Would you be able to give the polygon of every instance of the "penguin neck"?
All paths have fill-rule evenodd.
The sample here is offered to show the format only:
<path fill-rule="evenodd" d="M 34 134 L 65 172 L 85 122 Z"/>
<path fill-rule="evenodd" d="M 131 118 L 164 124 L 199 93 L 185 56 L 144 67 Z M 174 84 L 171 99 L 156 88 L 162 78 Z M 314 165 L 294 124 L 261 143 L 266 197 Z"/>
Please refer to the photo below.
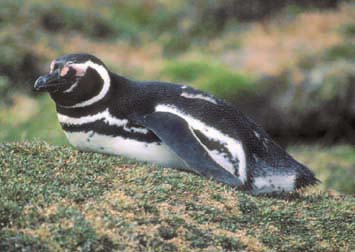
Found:
<path fill-rule="evenodd" d="M 56 109 L 57 113 L 69 116 L 76 117 L 80 117 L 86 115 L 95 114 L 107 108 L 109 101 L 108 97 L 105 97 L 105 98 L 95 103 L 88 106 L 75 108 L 65 107 L 59 106 L 61 105 L 56 104 Z"/>

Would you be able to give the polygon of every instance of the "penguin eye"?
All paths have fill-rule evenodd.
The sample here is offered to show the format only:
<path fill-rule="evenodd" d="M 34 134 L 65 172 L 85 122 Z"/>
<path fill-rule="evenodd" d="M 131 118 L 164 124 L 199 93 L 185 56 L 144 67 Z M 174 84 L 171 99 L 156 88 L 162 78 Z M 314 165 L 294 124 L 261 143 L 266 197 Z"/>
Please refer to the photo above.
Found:
<path fill-rule="evenodd" d="M 60 76 L 62 77 L 69 78 L 74 77 L 76 76 L 76 72 L 75 69 L 70 66 L 63 66 L 63 67 L 60 72 Z"/>
<path fill-rule="evenodd" d="M 65 77 L 68 73 L 70 70 L 71 69 L 67 66 L 63 66 L 60 72 L 60 76 L 63 77 Z"/>
<path fill-rule="evenodd" d="M 75 63 L 69 66 L 74 72 L 76 77 L 81 77 L 85 75 L 87 68 L 88 67 L 83 64 L 79 64 Z"/>

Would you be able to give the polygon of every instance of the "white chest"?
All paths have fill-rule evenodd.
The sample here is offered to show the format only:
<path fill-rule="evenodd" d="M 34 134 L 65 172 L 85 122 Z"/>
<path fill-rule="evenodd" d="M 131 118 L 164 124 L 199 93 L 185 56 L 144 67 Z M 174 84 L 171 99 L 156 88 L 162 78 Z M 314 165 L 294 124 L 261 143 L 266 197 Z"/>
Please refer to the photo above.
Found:
<path fill-rule="evenodd" d="M 180 167 L 184 167 L 183 161 L 164 144 L 152 143 L 146 143 L 131 139 L 127 139 L 119 136 L 114 137 L 105 135 L 98 134 L 92 131 L 87 132 L 65 132 L 66 135 L 70 143 L 77 148 L 84 151 L 90 151 L 123 156 L 143 161 L 153 162 L 164 166 L 176 168 Z"/>

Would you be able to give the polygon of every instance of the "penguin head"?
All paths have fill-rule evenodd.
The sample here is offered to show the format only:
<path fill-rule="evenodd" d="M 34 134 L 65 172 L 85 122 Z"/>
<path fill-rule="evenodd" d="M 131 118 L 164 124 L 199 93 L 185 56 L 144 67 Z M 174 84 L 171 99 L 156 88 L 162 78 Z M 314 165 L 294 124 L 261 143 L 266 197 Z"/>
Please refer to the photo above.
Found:
<path fill-rule="evenodd" d="M 111 80 L 109 71 L 101 60 L 92 55 L 86 54 L 68 54 L 60 57 L 52 61 L 50 65 L 50 70 L 48 74 L 39 77 L 34 84 L 34 91 L 44 92 L 49 92 L 51 96 L 58 106 L 67 107 L 83 107 L 88 106 L 103 99 L 109 91 Z"/>

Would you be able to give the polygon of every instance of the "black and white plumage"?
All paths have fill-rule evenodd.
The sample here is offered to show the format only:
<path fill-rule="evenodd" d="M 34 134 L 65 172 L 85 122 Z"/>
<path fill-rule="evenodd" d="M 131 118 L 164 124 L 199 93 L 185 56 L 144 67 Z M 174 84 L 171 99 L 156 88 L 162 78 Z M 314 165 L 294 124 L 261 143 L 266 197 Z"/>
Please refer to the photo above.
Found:
<path fill-rule="evenodd" d="M 191 171 L 226 184 L 250 191 L 255 194 L 292 191 L 298 188 L 314 184 L 318 181 L 310 170 L 295 160 L 273 141 L 263 129 L 243 114 L 235 107 L 222 100 L 192 88 L 175 84 L 158 82 L 143 82 L 133 81 L 113 73 L 96 57 L 86 54 L 72 54 L 58 58 L 52 62 L 49 74 L 39 77 L 33 88 L 38 91 L 47 91 L 55 102 L 59 121 L 70 143 L 78 149 L 126 156 L 135 159 L 154 162 L 173 168 Z"/>

